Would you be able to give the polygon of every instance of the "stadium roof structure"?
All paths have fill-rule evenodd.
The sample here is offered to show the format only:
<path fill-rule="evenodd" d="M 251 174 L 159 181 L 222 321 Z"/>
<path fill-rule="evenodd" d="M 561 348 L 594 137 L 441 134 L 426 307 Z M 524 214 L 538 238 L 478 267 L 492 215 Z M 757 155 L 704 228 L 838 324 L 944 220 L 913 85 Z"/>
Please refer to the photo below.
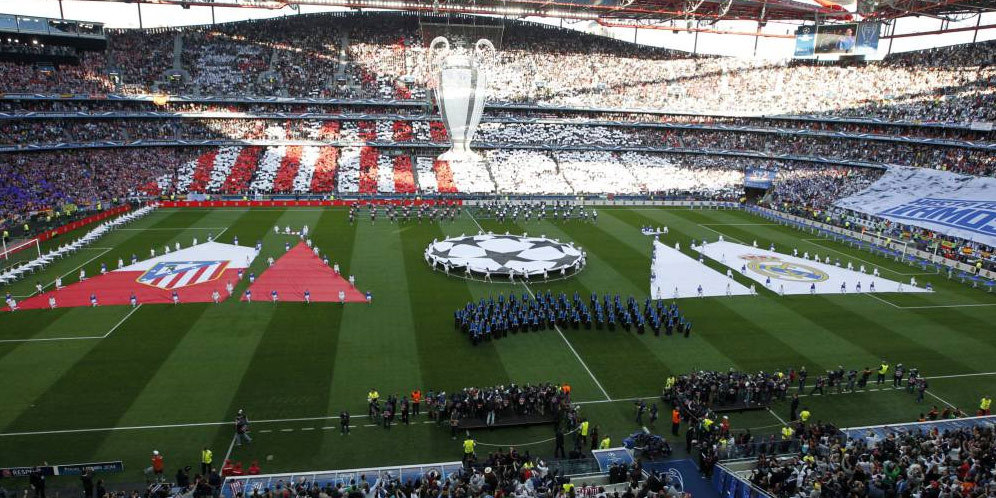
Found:
<path fill-rule="evenodd" d="M 852 5 L 856 0 L 559 0 L 90 0 L 94 1 L 178 5 L 188 8 L 192 6 L 233 7 L 268 9 L 296 8 L 301 5 L 332 7 L 401 10 L 419 12 L 528 16 L 598 20 L 609 19 L 622 19 L 651 21 L 688 20 L 711 22 L 723 20 L 780 21 L 854 21 L 853 8 L 849 10 L 843 5 Z M 996 12 L 996 0 L 857 0 L 859 12 L 866 12 L 865 19 L 886 20 L 912 15 L 944 18 L 965 14 Z"/>

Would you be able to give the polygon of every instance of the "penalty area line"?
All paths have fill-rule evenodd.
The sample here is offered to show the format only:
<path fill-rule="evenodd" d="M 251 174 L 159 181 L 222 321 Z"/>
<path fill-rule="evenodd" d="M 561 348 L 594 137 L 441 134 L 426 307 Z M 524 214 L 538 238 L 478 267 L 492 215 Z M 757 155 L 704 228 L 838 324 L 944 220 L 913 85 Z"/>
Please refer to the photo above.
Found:
<path fill-rule="evenodd" d="M 735 241 L 742 244 L 747 245 L 746 242 L 731 236 L 727 234 L 711 228 L 705 224 L 697 224 L 701 227 L 725 237 L 730 240 Z"/>
<path fill-rule="evenodd" d="M 135 313 L 138 309 L 142 307 L 142 304 L 139 305 L 133 308 L 107 332 L 100 336 L 88 336 L 66 337 L 37 338 L 17 339 L 8 339 L 0 340 L 0 343 L 17 343 L 40 342 L 65 341 L 68 340 L 93 340 L 104 339 L 111 335 L 116 330 Z"/>
<path fill-rule="evenodd" d="M 963 304 L 941 305 L 902 306 L 896 304 L 868 292 L 863 292 L 862 294 L 889 305 L 897 309 L 905 310 L 926 309 L 951 308 L 989 307 L 996 306 L 996 303 L 973 303 Z"/>

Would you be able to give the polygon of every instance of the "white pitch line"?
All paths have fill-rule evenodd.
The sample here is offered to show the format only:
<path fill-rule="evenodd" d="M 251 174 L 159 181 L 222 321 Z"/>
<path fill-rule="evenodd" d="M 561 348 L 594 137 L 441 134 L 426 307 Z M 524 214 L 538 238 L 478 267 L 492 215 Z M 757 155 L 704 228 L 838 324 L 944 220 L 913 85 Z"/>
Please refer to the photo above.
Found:
<path fill-rule="evenodd" d="M 940 397 L 934 394 L 928 389 L 925 393 L 938 400 L 952 408 L 957 408 L 956 406 Z"/>
<path fill-rule="evenodd" d="M 872 293 L 866 292 L 865 291 L 864 295 L 871 297 L 879 301 L 898 309 L 902 309 L 902 307 L 882 298 L 879 297 Z"/>
<path fill-rule="evenodd" d="M 901 306 L 879 297 L 872 293 L 865 292 L 861 293 L 891 306 L 898 309 L 908 310 L 917 309 L 953 308 L 976 307 L 985 307 L 996 306 L 996 303 L 974 303 L 964 304 L 942 305 L 905 306 Z"/>
<path fill-rule="evenodd" d="M 599 389 L 607 401 L 612 401 L 612 399 L 590 369 L 558 326 L 554 324 L 554 328 L 574 355 L 577 360 L 586 371 Z M 483 228 L 473 215 L 466 209 L 464 209 L 465 212 L 477 226 L 483 233 Z M 526 282 L 521 282 L 524 287 L 531 296 L 535 299 L 535 295 Z"/>
<path fill-rule="evenodd" d="M 781 417 L 774 412 L 771 408 L 767 408 L 767 411 L 784 425 L 788 425 L 788 423 Z"/>
<path fill-rule="evenodd" d="M 12 343 L 35 342 L 60 341 L 73 340 L 89 340 L 102 339 L 106 336 L 82 336 L 78 337 L 65 337 L 43 338 L 15 339 L 8 339 L 0 340 L 0 343 Z"/>
<path fill-rule="evenodd" d="M 238 435 L 233 434 L 231 441 L 225 456 L 222 462 L 227 462 L 229 461 L 234 448 L 235 443 L 237 436 Z"/>
<path fill-rule="evenodd" d="M 573 346 L 556 324 L 554 324 L 554 328 L 558 333 L 573 354 L 581 365 L 586 371 L 599 389 L 607 401 L 612 401 L 612 399 L 587 365 L 577 352 Z M 535 295 L 528 285 L 524 281 L 522 284 L 529 294 L 535 299 Z"/>
<path fill-rule="evenodd" d="M 137 311 L 142 307 L 144 303 L 140 303 L 135 307 L 131 309 L 123 318 L 108 331 L 102 338 L 105 338 L 109 336 L 116 330 Z"/>
<path fill-rule="evenodd" d="M 32 431 L 12 433 L 0 433 L 0 437 L 11 436 L 42 435 L 115 431 L 160 429 L 194 427 L 206 427 L 232 424 L 229 420 L 219 422 L 210 422 L 167 424 L 136 426 L 115 427 L 72 429 L 37 431 Z M 339 416 L 324 416 L 320 417 L 311 417 L 280 419 L 252 420 L 256 424 L 312 421 L 339 419 Z M 368 415 L 352 415 L 353 418 L 366 418 Z"/>
<path fill-rule="evenodd" d="M 976 304 L 966 304 L 944 305 L 935 305 L 913 306 L 909 306 L 899 307 L 902 309 L 922 309 L 945 308 L 952 308 L 975 307 L 983 307 L 996 306 L 996 303 L 978 303 Z"/>
<path fill-rule="evenodd" d="M 730 240 L 738 242 L 747 246 L 746 242 L 743 241 L 724 233 L 717 230 L 711 228 L 703 224 L 697 224 L 701 227 L 716 233 L 725 237 Z"/>
<path fill-rule="evenodd" d="M 473 215 L 465 208 L 464 211 L 471 219 L 475 224 L 481 232 L 485 232 L 483 228 Z"/>
<path fill-rule="evenodd" d="M 852 259 L 877 267 L 881 267 L 882 270 L 891 272 L 897 275 L 905 276 L 938 275 L 934 272 L 916 272 L 910 273 L 900 272 L 883 266 L 879 263 L 875 263 L 847 253 L 831 248 L 824 244 L 818 243 L 814 241 L 823 241 L 827 239 L 801 238 L 801 240 L 825 249 L 845 256 Z"/>
<path fill-rule="evenodd" d="M 89 340 L 102 339 L 106 338 L 118 328 L 134 313 L 143 305 L 140 304 L 132 309 L 104 335 L 100 336 L 57 337 L 49 338 L 6 339 L 0 341 L 0 343 L 38 342 L 60 341 L 67 340 Z"/>
<path fill-rule="evenodd" d="M 119 231 L 157 231 L 180 230 L 218 230 L 223 229 L 228 227 L 201 227 L 192 226 L 188 227 L 167 227 L 145 228 L 126 228 L 116 229 Z"/>
<path fill-rule="evenodd" d="M 774 223 L 705 223 L 699 225 L 706 226 L 780 226 L 780 224 Z"/>
<path fill-rule="evenodd" d="M 938 379 L 961 378 L 965 377 L 984 376 L 989 376 L 996 375 L 996 372 L 983 372 L 981 373 L 958 374 L 948 375 L 935 376 L 923 377 L 929 380 Z"/>

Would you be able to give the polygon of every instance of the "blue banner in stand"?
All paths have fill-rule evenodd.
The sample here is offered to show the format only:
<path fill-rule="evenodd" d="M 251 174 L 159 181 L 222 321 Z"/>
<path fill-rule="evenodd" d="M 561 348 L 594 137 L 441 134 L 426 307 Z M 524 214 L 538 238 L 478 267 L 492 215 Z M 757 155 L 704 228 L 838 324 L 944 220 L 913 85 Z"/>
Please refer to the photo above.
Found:
<path fill-rule="evenodd" d="M 8 478 L 25 477 L 32 473 L 36 468 L 42 472 L 45 476 L 66 475 L 73 476 L 82 474 L 85 469 L 90 468 L 96 473 L 109 473 L 122 472 L 124 468 L 122 461 L 112 461 L 110 462 L 98 462 L 50 466 L 28 467 L 12 467 L 0 468 L 0 478 Z"/>
<path fill-rule="evenodd" d="M 635 462 L 630 451 L 622 447 L 618 448 L 614 448 L 602 450 L 593 450 L 592 453 L 598 463 L 600 471 L 607 472 L 612 465 L 619 464 L 631 465 Z"/>

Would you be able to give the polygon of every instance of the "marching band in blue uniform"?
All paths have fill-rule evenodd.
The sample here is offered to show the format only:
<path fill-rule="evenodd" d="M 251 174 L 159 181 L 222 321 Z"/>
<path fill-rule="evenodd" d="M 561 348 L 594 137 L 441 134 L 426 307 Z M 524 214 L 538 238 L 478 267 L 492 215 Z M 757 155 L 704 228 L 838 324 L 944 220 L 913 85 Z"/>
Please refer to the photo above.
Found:
<path fill-rule="evenodd" d="M 533 296 L 525 292 L 518 298 L 514 293 L 507 296 L 503 294 L 467 304 L 454 312 L 454 325 L 469 336 L 474 345 L 484 341 L 506 337 L 510 333 L 535 331 L 557 327 L 579 329 L 604 329 L 615 330 L 617 326 L 643 334 L 649 328 L 656 336 L 679 334 L 688 337 L 693 325 L 682 314 L 675 303 L 667 305 L 661 300 L 645 299 L 642 308 L 634 297 L 630 296 L 624 305 L 620 296 L 602 295 L 592 292 L 588 302 L 583 301 L 579 293 L 575 292 L 572 299 L 565 292 L 555 296 L 549 289 L 545 294 L 541 292 Z"/>

